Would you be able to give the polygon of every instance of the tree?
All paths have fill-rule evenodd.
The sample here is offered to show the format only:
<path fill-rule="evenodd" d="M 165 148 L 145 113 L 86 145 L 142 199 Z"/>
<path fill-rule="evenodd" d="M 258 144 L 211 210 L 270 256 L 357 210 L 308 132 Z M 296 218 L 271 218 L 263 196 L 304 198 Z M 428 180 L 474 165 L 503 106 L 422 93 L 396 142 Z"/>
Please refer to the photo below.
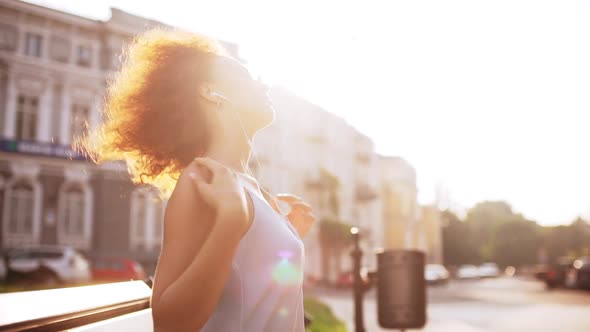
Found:
<path fill-rule="evenodd" d="M 511 265 L 514 266 L 519 266 L 527 264 L 534 264 L 536 261 L 537 253 L 540 243 L 540 239 L 538 230 L 539 226 L 534 222 L 523 219 L 509 221 L 498 226 L 496 230 L 493 243 L 493 260 L 500 265 L 505 266 Z"/>
<path fill-rule="evenodd" d="M 458 265 L 468 263 L 480 263 L 484 261 L 494 261 L 501 265 L 514 265 L 533 264 L 537 262 L 538 254 L 541 250 L 548 253 L 550 262 L 561 256 L 569 256 L 576 258 L 585 255 L 590 255 L 590 224 L 579 217 L 568 226 L 542 227 L 514 212 L 508 203 L 500 201 L 485 201 L 477 204 L 469 210 L 464 222 L 451 212 L 443 211 L 442 216 L 446 222 L 446 226 L 443 230 L 443 252 L 445 264 L 452 265 Z"/>
<path fill-rule="evenodd" d="M 570 248 L 576 256 L 580 256 L 584 254 L 584 252 L 590 249 L 590 226 L 587 221 L 579 217 L 578 216 L 568 227 L 570 235 Z"/>
<path fill-rule="evenodd" d="M 551 227 L 547 227 L 542 230 L 542 247 L 547 250 L 550 260 L 553 261 L 557 258 L 563 256 L 570 256 L 573 258 L 586 255 L 590 255 L 590 224 L 582 218 L 577 218 L 569 225 L 564 225 Z"/>
<path fill-rule="evenodd" d="M 451 211 L 446 210 L 441 213 L 441 218 L 446 225 L 442 230 L 443 252 L 444 265 L 459 265 L 469 263 L 475 263 L 478 259 L 477 251 L 475 244 L 472 240 L 471 230 L 469 225 L 461 220 Z"/>
<path fill-rule="evenodd" d="M 506 241 L 500 237 L 507 235 L 506 231 L 502 226 L 506 224 L 511 224 L 506 228 L 517 227 L 518 223 L 527 221 L 522 215 L 513 212 L 512 208 L 508 203 L 501 201 L 485 201 L 477 204 L 469 210 L 466 219 L 466 223 L 470 225 L 472 237 L 472 239 L 477 245 L 477 250 L 479 257 L 479 262 L 495 260 L 499 254 L 503 256 L 504 252 L 501 247 Z M 528 234 L 535 239 L 537 235 L 536 230 Z M 522 240 L 528 239 L 523 234 L 519 234 Z M 536 257 L 536 253 L 532 257 Z"/>
<path fill-rule="evenodd" d="M 340 258 L 350 244 L 350 231 L 351 225 L 340 220 L 339 215 L 340 209 L 338 191 L 340 183 L 336 175 L 324 168 L 320 168 L 320 181 L 323 195 L 329 209 L 330 214 L 319 222 L 319 232 L 322 263 L 322 275 L 324 279 L 328 278 L 332 266 L 334 266 L 337 275 L 341 272 Z"/>
<path fill-rule="evenodd" d="M 485 201 L 477 204 L 468 211 L 466 218 L 466 223 L 470 225 L 472 238 L 474 242 L 479 244 L 476 249 L 482 262 L 491 260 L 493 253 L 494 230 L 501 224 L 515 219 L 516 217 L 511 208 L 507 203 L 500 201 Z"/>

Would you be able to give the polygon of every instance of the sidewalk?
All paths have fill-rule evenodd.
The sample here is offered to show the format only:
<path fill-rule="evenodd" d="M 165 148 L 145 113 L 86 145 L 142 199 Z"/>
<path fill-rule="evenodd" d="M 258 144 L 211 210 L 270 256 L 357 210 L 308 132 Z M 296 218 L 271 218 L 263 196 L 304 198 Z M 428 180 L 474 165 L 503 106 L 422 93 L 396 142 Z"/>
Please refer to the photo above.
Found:
<path fill-rule="evenodd" d="M 317 298 L 331 307 L 332 311 L 338 318 L 343 320 L 346 324 L 349 332 L 354 332 L 354 310 L 352 301 L 348 298 L 338 298 L 327 296 L 318 295 Z M 428 319 L 425 327 L 420 330 L 407 330 L 410 331 L 437 332 L 483 332 L 485 331 L 455 320 Z M 396 331 L 391 329 L 386 329 L 379 327 L 377 319 L 376 303 L 373 301 L 365 301 L 364 306 L 364 316 L 365 330 L 368 332 L 381 332 Z"/>

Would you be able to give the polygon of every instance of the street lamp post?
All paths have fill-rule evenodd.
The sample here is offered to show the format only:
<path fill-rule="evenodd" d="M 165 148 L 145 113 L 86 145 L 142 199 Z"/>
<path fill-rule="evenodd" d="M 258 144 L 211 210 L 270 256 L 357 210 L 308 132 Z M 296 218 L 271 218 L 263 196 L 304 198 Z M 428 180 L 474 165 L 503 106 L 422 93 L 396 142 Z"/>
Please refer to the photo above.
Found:
<path fill-rule="evenodd" d="M 362 252 L 359 245 L 360 236 L 359 231 L 357 227 L 352 227 L 350 231 L 351 232 L 354 244 L 354 247 L 351 253 L 353 260 L 353 272 L 352 270 L 353 278 L 354 306 L 355 308 L 355 332 L 365 332 L 364 324 L 363 311 L 363 300 L 364 286 L 360 275 L 361 265 Z"/>
<path fill-rule="evenodd" d="M 424 277 L 424 269 L 425 259 L 424 252 L 413 250 L 387 250 L 377 255 L 378 263 L 377 270 L 368 273 L 368 280 L 364 281 L 361 277 L 361 264 L 362 252 L 359 245 L 360 236 L 358 227 L 352 227 L 350 231 L 354 246 L 351 254 L 353 261 L 353 289 L 355 324 L 355 332 L 365 332 L 363 313 L 363 294 L 373 286 L 377 285 L 377 308 L 379 325 L 383 328 L 394 329 L 423 328 L 426 323 L 426 287 Z"/>

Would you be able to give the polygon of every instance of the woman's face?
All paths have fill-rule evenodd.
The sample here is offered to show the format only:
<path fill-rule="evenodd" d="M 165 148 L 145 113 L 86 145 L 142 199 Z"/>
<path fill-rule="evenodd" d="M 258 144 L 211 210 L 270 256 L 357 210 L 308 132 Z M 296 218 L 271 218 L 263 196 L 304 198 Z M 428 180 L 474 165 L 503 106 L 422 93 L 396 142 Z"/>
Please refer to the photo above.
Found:
<path fill-rule="evenodd" d="M 212 79 L 217 93 L 226 98 L 225 102 L 227 110 L 238 112 L 241 121 L 251 130 L 257 130 L 268 126 L 274 120 L 274 110 L 268 92 L 268 87 L 262 83 L 254 79 L 246 68 L 238 62 L 232 59 L 224 57 L 219 57 L 214 63 L 212 70 L 213 75 Z"/>

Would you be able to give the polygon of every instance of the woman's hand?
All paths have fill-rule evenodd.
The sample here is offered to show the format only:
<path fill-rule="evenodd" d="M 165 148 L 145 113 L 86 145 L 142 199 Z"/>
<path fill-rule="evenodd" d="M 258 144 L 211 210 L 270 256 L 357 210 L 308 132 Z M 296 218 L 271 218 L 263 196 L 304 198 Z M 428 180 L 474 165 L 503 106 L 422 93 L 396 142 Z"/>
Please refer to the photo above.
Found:
<path fill-rule="evenodd" d="M 302 199 L 297 196 L 290 194 L 279 194 L 275 197 L 279 200 L 285 202 L 289 204 L 291 209 L 287 216 L 290 222 L 297 231 L 300 237 L 303 238 L 309 231 L 315 220 L 315 216 L 313 215 L 311 206 L 303 201 Z"/>
<path fill-rule="evenodd" d="M 227 167 L 209 158 L 197 158 L 193 161 L 197 164 L 202 171 L 201 174 L 194 172 L 189 174 L 197 190 L 200 194 L 203 200 L 214 212 L 217 217 L 216 220 L 226 222 L 229 229 L 234 230 L 241 236 L 246 233 L 250 225 L 248 206 L 245 190 L 238 180 L 236 174 Z"/>

